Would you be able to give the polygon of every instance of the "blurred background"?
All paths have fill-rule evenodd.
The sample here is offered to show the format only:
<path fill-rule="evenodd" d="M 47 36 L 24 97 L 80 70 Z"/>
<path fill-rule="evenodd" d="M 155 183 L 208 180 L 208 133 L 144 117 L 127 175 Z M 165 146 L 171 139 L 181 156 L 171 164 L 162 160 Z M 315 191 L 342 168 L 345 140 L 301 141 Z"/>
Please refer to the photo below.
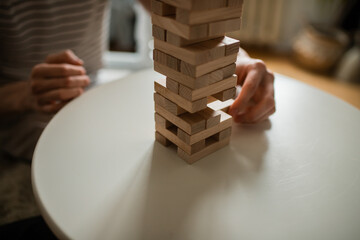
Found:
<path fill-rule="evenodd" d="M 241 41 L 241 45 L 252 57 L 264 60 L 268 67 L 275 72 L 286 75 L 309 84 L 341 98 L 360 109 L 360 0 L 244 0 L 242 26 L 240 31 L 227 34 Z M 152 66 L 152 52 L 151 21 L 148 14 L 136 0 L 125 0 L 117 1 L 113 0 L 112 3 L 109 30 L 108 52 L 104 55 L 107 69 L 105 79 L 111 80 L 138 70 Z M 116 74 L 110 69 L 117 69 Z"/>

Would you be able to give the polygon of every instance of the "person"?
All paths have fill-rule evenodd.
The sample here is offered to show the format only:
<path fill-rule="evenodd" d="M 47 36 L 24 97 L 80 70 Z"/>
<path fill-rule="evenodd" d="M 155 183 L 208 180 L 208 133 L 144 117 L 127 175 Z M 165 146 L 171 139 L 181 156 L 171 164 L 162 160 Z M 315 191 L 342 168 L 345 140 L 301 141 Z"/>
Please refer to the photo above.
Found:
<path fill-rule="evenodd" d="M 106 13 L 110 3 L 105 0 L 58 1 L 21 1 L 11 0 L 0 3 L 0 15 L 2 24 L 0 30 L 1 37 L 0 44 L 1 57 L 0 62 L 0 108 L 1 124 L 0 129 L 1 145 L 4 151 L 16 157 L 31 158 L 36 141 L 44 127 L 54 114 L 70 101 L 81 95 L 90 82 L 89 76 L 101 68 L 101 57 L 106 45 Z M 230 108 L 229 113 L 234 117 L 234 121 L 242 123 L 255 123 L 263 121 L 275 112 L 274 89 L 274 76 L 263 61 L 252 58 L 241 48 L 236 64 L 236 72 L 238 76 L 238 83 L 242 88 L 234 103 Z M 150 8 L 150 0 L 140 0 L 146 8 Z"/>
<path fill-rule="evenodd" d="M 0 2 L 0 152 L 0 158 L 6 158 L 2 166 L 8 166 L 13 159 L 31 161 L 34 148 L 39 137 L 46 125 L 57 111 L 64 107 L 67 103 L 80 96 L 89 85 L 92 77 L 102 67 L 101 58 L 106 46 L 107 25 L 109 2 L 105 0 L 64 0 L 30 1 L 8 0 Z M 249 57 L 245 51 L 240 48 L 236 71 L 238 78 L 238 84 L 242 86 L 242 90 L 229 111 L 236 122 L 245 123 L 256 123 L 265 120 L 275 111 L 273 75 L 262 61 Z M 19 201 L 18 205 L 22 213 L 13 213 L 8 209 L 9 217 L 3 216 L 2 223 L 18 220 L 12 216 L 32 216 L 35 211 L 24 212 L 30 206 L 23 206 L 24 201 Z M 10 225 L 0 229 L 1 232 L 19 233 L 19 225 Z M 146 9 L 150 9 L 150 0 L 138 0 L 144 5 Z M 0 197 L 0 204 L 4 209 L 8 199 Z M 20 190 L 18 199 L 26 199 L 31 202 Z M 32 187 L 27 187 L 30 192 Z M 32 224 L 30 229 L 35 229 Z M 43 221 L 38 219 L 34 221 Z"/>

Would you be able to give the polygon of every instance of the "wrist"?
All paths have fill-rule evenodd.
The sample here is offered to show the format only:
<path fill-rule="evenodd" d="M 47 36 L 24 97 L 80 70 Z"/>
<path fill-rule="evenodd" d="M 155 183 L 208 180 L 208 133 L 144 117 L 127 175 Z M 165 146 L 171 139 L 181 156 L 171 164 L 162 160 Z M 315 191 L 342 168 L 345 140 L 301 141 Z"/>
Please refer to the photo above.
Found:
<path fill-rule="evenodd" d="M 15 83 L 11 83 L 3 86 L 0 89 L 0 113 L 12 113 L 30 111 L 35 111 L 35 99 L 31 92 L 30 81 L 20 81 Z"/>

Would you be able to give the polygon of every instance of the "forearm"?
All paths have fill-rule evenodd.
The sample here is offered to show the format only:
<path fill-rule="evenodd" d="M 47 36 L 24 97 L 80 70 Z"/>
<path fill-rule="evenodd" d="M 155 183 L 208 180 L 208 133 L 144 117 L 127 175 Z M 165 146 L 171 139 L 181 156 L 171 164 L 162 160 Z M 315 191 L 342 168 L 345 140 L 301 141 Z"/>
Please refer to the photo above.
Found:
<path fill-rule="evenodd" d="M 32 109 L 33 97 L 31 93 L 30 82 L 28 81 L 19 81 L 21 82 L 11 83 L 0 87 L 0 115 L 4 114 L 20 112 L 24 112 Z"/>

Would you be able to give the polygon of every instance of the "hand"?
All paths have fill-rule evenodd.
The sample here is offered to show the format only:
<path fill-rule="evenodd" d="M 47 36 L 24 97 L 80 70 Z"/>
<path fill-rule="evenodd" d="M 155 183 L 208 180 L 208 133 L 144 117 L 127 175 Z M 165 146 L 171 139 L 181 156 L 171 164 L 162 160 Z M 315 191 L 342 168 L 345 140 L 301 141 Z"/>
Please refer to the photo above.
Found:
<path fill-rule="evenodd" d="M 31 88 L 36 100 L 35 109 L 45 112 L 56 112 L 62 108 L 66 103 L 82 94 L 84 89 L 90 82 L 90 81 L 83 66 L 83 61 L 78 58 L 72 51 L 68 50 L 59 53 L 50 55 L 46 58 L 45 62 L 37 65 L 32 69 L 31 78 Z"/>
<path fill-rule="evenodd" d="M 256 123 L 265 120 L 275 112 L 274 87 L 274 76 L 272 72 L 267 69 L 263 61 L 251 58 L 248 56 L 243 54 L 243 56 L 239 56 L 236 65 L 236 72 L 238 76 L 238 84 L 242 86 L 240 93 L 235 100 L 228 112 L 232 115 L 235 122 L 246 123 Z"/>

